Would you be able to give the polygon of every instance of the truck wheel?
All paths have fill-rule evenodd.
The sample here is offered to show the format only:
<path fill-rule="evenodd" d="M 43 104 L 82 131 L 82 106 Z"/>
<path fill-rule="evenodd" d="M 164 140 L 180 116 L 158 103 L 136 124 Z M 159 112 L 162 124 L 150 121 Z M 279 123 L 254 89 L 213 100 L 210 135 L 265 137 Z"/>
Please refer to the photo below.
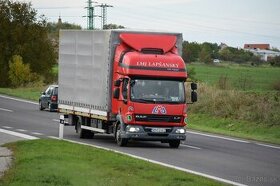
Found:
<path fill-rule="evenodd" d="M 77 127 L 76 131 L 78 134 L 80 138 L 87 138 L 87 133 L 88 131 L 84 129 L 81 128 L 81 124 L 82 122 L 80 118 L 79 117 L 77 124 L 77 125 L 76 129 Z"/>
<path fill-rule="evenodd" d="M 87 130 L 86 131 L 87 135 L 86 133 L 86 138 L 91 139 L 95 138 L 94 137 L 94 132 Z"/>
<path fill-rule="evenodd" d="M 173 141 L 169 141 L 169 144 L 170 148 L 178 148 L 180 145 L 180 140 L 171 140 Z"/>
<path fill-rule="evenodd" d="M 128 139 L 125 139 L 121 137 L 121 124 L 119 124 L 117 128 L 116 135 L 116 141 L 119 146 L 126 146 L 128 142 Z"/>

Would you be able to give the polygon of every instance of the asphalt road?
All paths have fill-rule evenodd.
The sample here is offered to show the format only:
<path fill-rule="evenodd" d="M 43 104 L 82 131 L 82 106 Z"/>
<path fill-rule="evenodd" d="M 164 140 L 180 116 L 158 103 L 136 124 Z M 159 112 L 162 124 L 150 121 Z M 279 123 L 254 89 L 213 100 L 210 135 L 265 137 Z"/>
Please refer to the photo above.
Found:
<path fill-rule="evenodd" d="M 167 164 L 183 170 L 207 175 L 216 179 L 220 178 L 231 181 L 235 184 L 256 185 L 280 185 L 280 146 L 264 144 L 250 141 L 224 137 L 191 131 L 188 132 L 187 139 L 179 149 L 170 149 L 167 144 L 162 144 L 159 142 L 135 142 L 129 143 L 128 147 L 118 147 L 115 143 L 112 136 L 106 135 L 95 135 L 95 139 L 79 139 L 73 127 L 64 127 L 64 138 L 70 140 L 76 141 L 99 146 L 144 158 L 153 161 L 160 163 Z M 3 136 L 2 132 L 9 131 L 32 136 L 39 138 L 53 138 L 58 137 L 58 131 L 59 127 L 58 122 L 59 117 L 58 113 L 51 113 L 47 111 L 39 111 L 37 104 L 32 102 L 12 99 L 0 95 L 0 136 Z"/>

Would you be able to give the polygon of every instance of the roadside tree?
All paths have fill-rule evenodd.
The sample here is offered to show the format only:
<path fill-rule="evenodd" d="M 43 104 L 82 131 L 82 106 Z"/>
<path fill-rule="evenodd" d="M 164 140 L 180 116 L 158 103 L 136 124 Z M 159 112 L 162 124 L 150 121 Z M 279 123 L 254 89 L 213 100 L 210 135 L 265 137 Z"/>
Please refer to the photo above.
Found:
<path fill-rule="evenodd" d="M 16 56 L 13 56 L 9 63 L 9 69 L 8 76 L 11 82 L 11 84 L 13 87 L 17 87 L 26 85 L 31 79 L 31 72 L 29 64 L 24 64 L 22 60 L 22 57 L 18 55 L 14 55 Z"/>
<path fill-rule="evenodd" d="M 51 74 L 51 70 L 56 61 L 56 57 L 54 49 L 52 44 L 48 37 L 45 19 L 42 17 L 38 19 L 36 10 L 32 8 L 30 3 L 28 3 L 6 0 L 1 0 L 0 3 L 0 31 L 1 29 L 0 40 L 0 86 L 11 86 L 11 81 L 8 76 L 9 68 L 9 62 L 12 57 L 13 56 L 17 55 L 21 56 L 25 64 L 29 64 L 31 71 L 36 73 L 42 75 L 47 82 Z"/>

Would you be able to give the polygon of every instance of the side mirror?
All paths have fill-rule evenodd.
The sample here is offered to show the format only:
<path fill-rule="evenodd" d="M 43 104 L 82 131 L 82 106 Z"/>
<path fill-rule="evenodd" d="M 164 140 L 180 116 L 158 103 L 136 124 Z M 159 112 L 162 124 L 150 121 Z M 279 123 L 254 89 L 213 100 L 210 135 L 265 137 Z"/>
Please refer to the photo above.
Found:
<path fill-rule="evenodd" d="M 193 102 L 197 102 L 197 92 L 192 91 L 191 94 L 191 101 Z"/>
<path fill-rule="evenodd" d="M 121 81 L 119 78 L 118 80 L 114 81 L 114 86 L 119 87 L 120 87 Z"/>
<path fill-rule="evenodd" d="M 197 90 L 197 84 L 193 82 L 191 84 L 191 89 L 193 90 Z"/>
<path fill-rule="evenodd" d="M 45 92 L 41 92 L 42 95 L 46 95 L 46 93 Z"/>
<path fill-rule="evenodd" d="M 119 99 L 120 92 L 120 88 L 115 88 L 113 92 L 113 98 L 118 99 Z"/>

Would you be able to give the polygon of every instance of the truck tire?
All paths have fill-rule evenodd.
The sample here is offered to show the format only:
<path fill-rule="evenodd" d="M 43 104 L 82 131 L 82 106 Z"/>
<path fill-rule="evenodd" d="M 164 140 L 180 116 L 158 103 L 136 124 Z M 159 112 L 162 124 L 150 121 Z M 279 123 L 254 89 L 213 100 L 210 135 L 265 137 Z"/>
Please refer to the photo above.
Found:
<path fill-rule="evenodd" d="M 117 127 L 116 134 L 116 141 L 118 145 L 124 147 L 122 146 L 127 146 L 128 140 L 129 139 L 125 139 L 121 137 L 121 125 L 120 123 Z"/>
<path fill-rule="evenodd" d="M 76 132 L 77 132 L 80 138 L 87 138 L 87 135 L 88 131 L 84 129 L 81 128 L 81 124 L 82 124 L 81 118 L 79 118 L 77 122 Z"/>
<path fill-rule="evenodd" d="M 180 140 L 172 140 L 168 142 L 170 143 L 169 144 L 170 148 L 178 148 L 180 145 Z"/>
<path fill-rule="evenodd" d="M 86 131 L 87 135 L 86 133 L 86 138 L 91 139 L 95 138 L 94 137 L 94 135 L 95 133 L 91 131 L 87 130 Z"/>

